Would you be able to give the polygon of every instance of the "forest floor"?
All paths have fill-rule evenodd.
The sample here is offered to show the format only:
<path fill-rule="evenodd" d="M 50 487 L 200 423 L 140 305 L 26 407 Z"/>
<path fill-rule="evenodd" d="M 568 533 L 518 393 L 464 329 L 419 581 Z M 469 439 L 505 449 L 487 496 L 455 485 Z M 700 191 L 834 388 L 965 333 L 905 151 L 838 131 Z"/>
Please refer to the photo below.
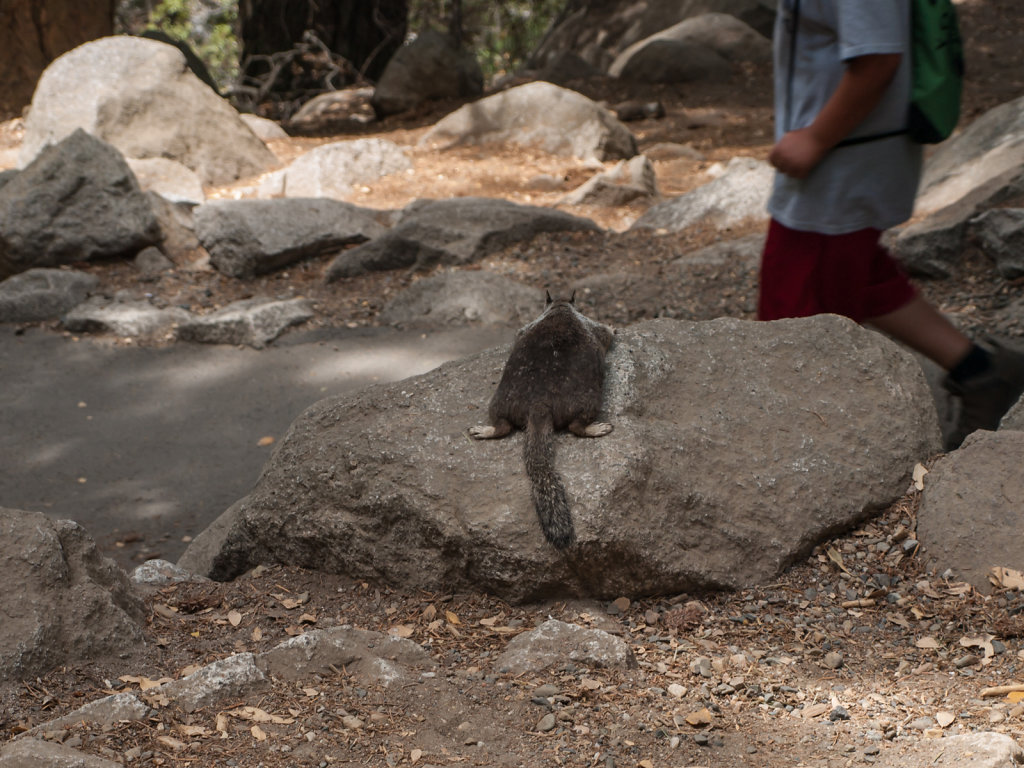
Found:
<path fill-rule="evenodd" d="M 1024 680 L 1024 601 L 1017 590 L 996 587 L 988 596 L 933 572 L 913 543 L 919 491 L 913 488 L 891 508 L 865 525 L 821 546 L 772 584 L 731 594 L 667 596 L 605 605 L 581 600 L 513 607 L 483 594 L 429 594 L 285 568 L 262 568 L 232 583 L 172 585 L 147 596 L 147 643 L 128 659 L 64 668 L 0 692 L 0 740 L 4 741 L 115 690 L 138 690 L 141 679 L 178 678 L 199 666 L 241 651 L 262 652 L 299 633 L 345 624 L 405 636 L 425 647 L 438 665 L 433 675 L 398 691 L 356 680 L 346 672 L 273 687 L 259 698 L 187 714 L 171 702 L 143 721 L 99 729 L 85 723 L 44 732 L 45 737 L 127 764 L 144 766 L 521 765 L 766 768 L 897 763 L 900 752 L 951 734 L 993 729 L 1024 740 L 1024 705 L 1013 696 L 990 696 L 986 688 Z M 569 208 L 606 226 L 604 234 L 541 236 L 520 253 L 499 253 L 477 267 L 513 275 L 522 282 L 552 289 L 597 272 L 630 272 L 660 281 L 661 291 L 624 292 L 612 306 L 587 306 L 590 315 L 619 327 L 647 317 L 753 317 L 756 276 L 722 269 L 684 286 L 668 281 L 665 266 L 690 249 L 757 230 L 668 234 L 624 232 L 643 208 L 613 209 Z M 662 100 L 667 117 L 630 124 L 643 151 L 665 142 L 690 144 L 693 157 L 655 160 L 661 193 L 672 197 L 707 181 L 709 167 L 741 154 L 766 159 L 772 136 L 769 72 L 752 70 L 727 87 L 630 87 L 602 80 L 579 83 L 579 91 L 611 104 L 630 99 Z M 436 154 L 414 147 L 419 134 L 456 104 L 370 126 L 360 136 L 380 136 L 411 147 L 416 172 L 359 190 L 352 203 L 394 209 L 416 199 L 478 194 L 550 206 L 594 171 L 574 161 L 510 147 L 467 148 Z M 305 295 L 316 300 L 321 325 L 371 326 L 385 302 L 422 275 L 384 273 L 324 285 L 325 262 L 311 261 L 255 281 L 237 281 L 209 272 L 176 272 L 145 288 L 201 310 L 250 295 Z M 1023 11 L 1013 0 L 967 0 L 959 5 L 967 46 L 968 77 L 963 124 L 996 105 L 1024 95 Z M 606 630 L 626 640 L 640 664 L 636 671 L 567 666 L 516 676 L 498 673 L 492 665 L 511 637 L 550 618 Z M 955 277 L 921 284 L 922 290 L 967 328 L 986 328 L 998 308 L 1021 294 L 1021 286 L 1001 280 L 982 260 L 970 256 Z M 350 136 L 279 140 L 271 146 L 284 163 L 316 144 Z M 94 265 L 105 285 L 131 287 L 132 265 Z M 278 722 L 254 723 L 235 716 L 247 704 L 274 715 Z M 0 149 L 17 143 L 20 128 L 17 120 L 0 127 Z M 542 174 L 565 180 L 557 190 L 539 192 L 534 181 Z"/>

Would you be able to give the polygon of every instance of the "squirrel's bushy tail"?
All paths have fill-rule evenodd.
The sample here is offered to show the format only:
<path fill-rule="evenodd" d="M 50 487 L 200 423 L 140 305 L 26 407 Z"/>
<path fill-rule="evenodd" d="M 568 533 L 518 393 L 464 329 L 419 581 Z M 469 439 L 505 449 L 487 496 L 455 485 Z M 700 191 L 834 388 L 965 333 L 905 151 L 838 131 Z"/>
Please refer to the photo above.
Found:
<path fill-rule="evenodd" d="M 525 434 L 524 457 L 526 472 L 531 484 L 532 499 L 545 537 L 555 547 L 563 549 L 575 542 L 575 534 L 564 484 L 554 468 L 554 449 L 553 426 L 550 414 L 534 412 L 530 416 Z"/>

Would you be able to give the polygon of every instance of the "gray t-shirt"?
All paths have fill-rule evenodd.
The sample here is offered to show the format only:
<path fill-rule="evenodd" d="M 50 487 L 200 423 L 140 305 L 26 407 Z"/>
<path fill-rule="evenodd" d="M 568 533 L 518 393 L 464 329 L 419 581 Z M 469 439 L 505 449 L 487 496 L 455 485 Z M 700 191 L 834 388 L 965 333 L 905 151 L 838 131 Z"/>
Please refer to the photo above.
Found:
<path fill-rule="evenodd" d="M 780 0 L 775 30 L 775 95 L 776 141 L 787 131 L 809 126 L 836 89 L 843 74 L 846 60 L 868 54 L 902 54 L 901 66 L 878 106 L 849 136 L 873 135 L 905 128 L 911 83 L 910 26 L 909 0 L 800 0 L 795 55 L 791 51 L 794 0 Z M 773 218 L 792 229 L 829 234 L 841 234 L 867 228 L 885 229 L 905 221 L 911 215 L 921 171 L 922 148 L 904 134 L 833 149 L 805 179 L 797 180 L 777 172 L 768 208 Z"/>

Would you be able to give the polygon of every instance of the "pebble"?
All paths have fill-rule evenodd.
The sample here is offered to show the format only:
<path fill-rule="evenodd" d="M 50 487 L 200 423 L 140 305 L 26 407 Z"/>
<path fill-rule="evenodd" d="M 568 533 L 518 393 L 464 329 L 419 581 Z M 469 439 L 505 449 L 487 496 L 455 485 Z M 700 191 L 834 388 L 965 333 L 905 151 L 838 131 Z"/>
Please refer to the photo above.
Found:
<path fill-rule="evenodd" d="M 932 718 L 928 716 L 924 716 L 916 719 L 907 724 L 905 728 L 912 730 L 918 730 L 923 731 L 933 727 L 936 725 L 936 721 Z"/>
<path fill-rule="evenodd" d="M 543 733 L 552 731 L 556 725 L 556 716 L 552 713 L 550 713 L 541 718 L 541 720 L 537 723 L 536 730 Z"/>
<path fill-rule="evenodd" d="M 835 651 L 825 654 L 823 661 L 826 667 L 836 670 L 842 667 L 844 662 L 844 658 L 842 653 Z"/>
<path fill-rule="evenodd" d="M 533 694 L 534 697 L 546 699 L 557 695 L 561 692 L 558 686 L 551 684 L 543 684 L 534 689 Z"/>

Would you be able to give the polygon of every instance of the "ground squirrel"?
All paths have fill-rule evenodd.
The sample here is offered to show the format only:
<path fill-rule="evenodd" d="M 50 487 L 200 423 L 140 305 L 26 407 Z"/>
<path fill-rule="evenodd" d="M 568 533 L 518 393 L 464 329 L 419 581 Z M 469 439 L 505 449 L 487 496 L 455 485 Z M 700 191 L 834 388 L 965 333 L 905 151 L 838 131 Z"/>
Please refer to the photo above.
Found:
<path fill-rule="evenodd" d="M 580 437 L 600 437 L 612 431 L 612 424 L 594 421 L 600 410 L 605 371 L 605 356 L 614 336 L 611 329 L 584 316 L 574 305 L 575 292 L 571 298 L 554 300 L 548 293 L 546 309 L 539 317 L 518 331 L 496 391 L 490 402 L 488 414 L 490 424 L 471 427 L 468 434 L 480 440 L 505 437 L 515 428 L 526 430 L 523 457 L 532 492 L 533 501 L 546 539 L 561 550 L 575 542 L 575 532 L 564 485 L 554 468 L 554 430 L 565 429 Z"/>

